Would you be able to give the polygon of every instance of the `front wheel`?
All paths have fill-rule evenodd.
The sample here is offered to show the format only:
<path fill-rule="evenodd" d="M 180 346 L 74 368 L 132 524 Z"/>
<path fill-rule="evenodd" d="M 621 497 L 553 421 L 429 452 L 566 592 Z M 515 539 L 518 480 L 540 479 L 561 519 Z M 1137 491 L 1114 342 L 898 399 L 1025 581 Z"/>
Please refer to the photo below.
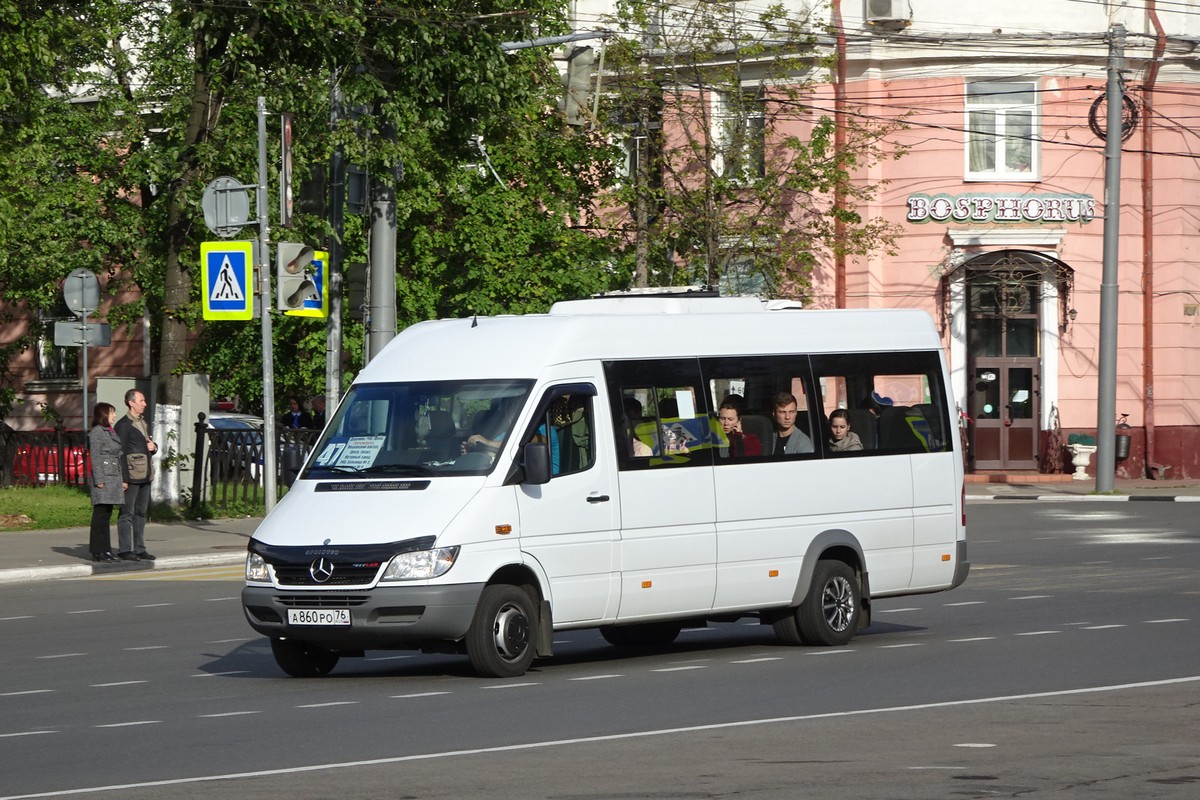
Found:
<path fill-rule="evenodd" d="M 281 669 L 292 677 L 322 677 L 330 673 L 339 660 L 339 654 L 321 647 L 292 639 L 271 638 L 271 647 L 274 658 Z"/>
<path fill-rule="evenodd" d="M 861 613 L 861 591 L 854 570 L 844 562 L 833 560 L 822 560 L 817 563 L 807 595 L 799 607 L 787 617 L 774 623 L 774 631 L 786 644 L 803 644 L 823 646 L 839 646 L 847 644 L 854 635 Z"/>
<path fill-rule="evenodd" d="M 473 667 L 481 676 L 503 678 L 514 677 L 524 674 L 530 666 L 535 655 L 533 633 L 537 630 L 535 605 L 527 592 L 516 586 L 499 584 L 488 586 L 484 589 L 465 639 L 466 652 Z"/>

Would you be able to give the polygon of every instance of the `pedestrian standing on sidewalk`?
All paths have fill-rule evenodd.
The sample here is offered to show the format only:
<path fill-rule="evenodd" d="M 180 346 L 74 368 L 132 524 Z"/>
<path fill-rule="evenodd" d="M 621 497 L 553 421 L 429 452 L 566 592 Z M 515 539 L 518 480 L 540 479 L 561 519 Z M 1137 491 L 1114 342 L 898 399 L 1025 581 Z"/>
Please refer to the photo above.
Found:
<path fill-rule="evenodd" d="M 156 558 L 145 549 L 144 531 L 151 493 L 151 478 L 150 463 L 151 455 L 159 449 L 151 436 L 150 427 L 144 416 L 147 404 L 143 393 L 135 388 L 125 393 L 125 403 L 128 409 L 127 414 L 115 423 L 115 430 L 121 442 L 123 454 L 122 464 L 127 487 L 121 512 L 118 519 L 119 559 L 128 561 L 145 560 L 152 561 Z"/>
<path fill-rule="evenodd" d="M 95 405 L 88 437 L 91 469 L 91 498 L 93 509 L 90 526 L 89 548 L 93 562 L 110 562 L 119 560 L 111 551 L 111 519 L 114 506 L 123 506 L 126 486 L 122 466 L 122 447 L 120 439 L 114 429 L 116 410 L 111 404 L 100 402 Z"/>

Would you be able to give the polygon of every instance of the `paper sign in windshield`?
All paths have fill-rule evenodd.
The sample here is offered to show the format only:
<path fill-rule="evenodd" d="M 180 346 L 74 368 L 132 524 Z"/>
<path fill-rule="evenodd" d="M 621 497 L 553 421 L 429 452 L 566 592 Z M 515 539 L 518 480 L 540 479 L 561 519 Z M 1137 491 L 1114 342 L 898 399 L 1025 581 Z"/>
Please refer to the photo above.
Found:
<path fill-rule="evenodd" d="M 384 443 L 385 435 L 373 436 L 352 437 L 346 441 L 331 441 L 316 460 L 315 465 L 324 467 L 335 466 L 350 469 L 362 470 L 374 464 L 376 458 Z"/>

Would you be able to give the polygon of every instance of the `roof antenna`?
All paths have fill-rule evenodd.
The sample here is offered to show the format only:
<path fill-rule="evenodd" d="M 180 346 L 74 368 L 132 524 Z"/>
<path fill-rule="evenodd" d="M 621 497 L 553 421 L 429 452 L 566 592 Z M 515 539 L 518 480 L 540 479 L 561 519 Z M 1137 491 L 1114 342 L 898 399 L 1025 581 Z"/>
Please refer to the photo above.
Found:
<path fill-rule="evenodd" d="M 478 322 L 477 313 L 472 318 L 471 328 L 474 328 L 478 326 Z"/>

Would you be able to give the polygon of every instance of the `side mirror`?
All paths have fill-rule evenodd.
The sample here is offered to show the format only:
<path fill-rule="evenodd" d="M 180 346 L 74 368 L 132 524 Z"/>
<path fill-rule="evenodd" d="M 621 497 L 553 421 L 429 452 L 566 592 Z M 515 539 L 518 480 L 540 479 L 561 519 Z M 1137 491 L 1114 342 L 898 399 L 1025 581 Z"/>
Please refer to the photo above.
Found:
<path fill-rule="evenodd" d="M 530 442 L 524 445 L 522 452 L 524 464 L 525 483 L 535 485 L 547 484 L 551 478 L 550 448 L 547 443 Z"/>

